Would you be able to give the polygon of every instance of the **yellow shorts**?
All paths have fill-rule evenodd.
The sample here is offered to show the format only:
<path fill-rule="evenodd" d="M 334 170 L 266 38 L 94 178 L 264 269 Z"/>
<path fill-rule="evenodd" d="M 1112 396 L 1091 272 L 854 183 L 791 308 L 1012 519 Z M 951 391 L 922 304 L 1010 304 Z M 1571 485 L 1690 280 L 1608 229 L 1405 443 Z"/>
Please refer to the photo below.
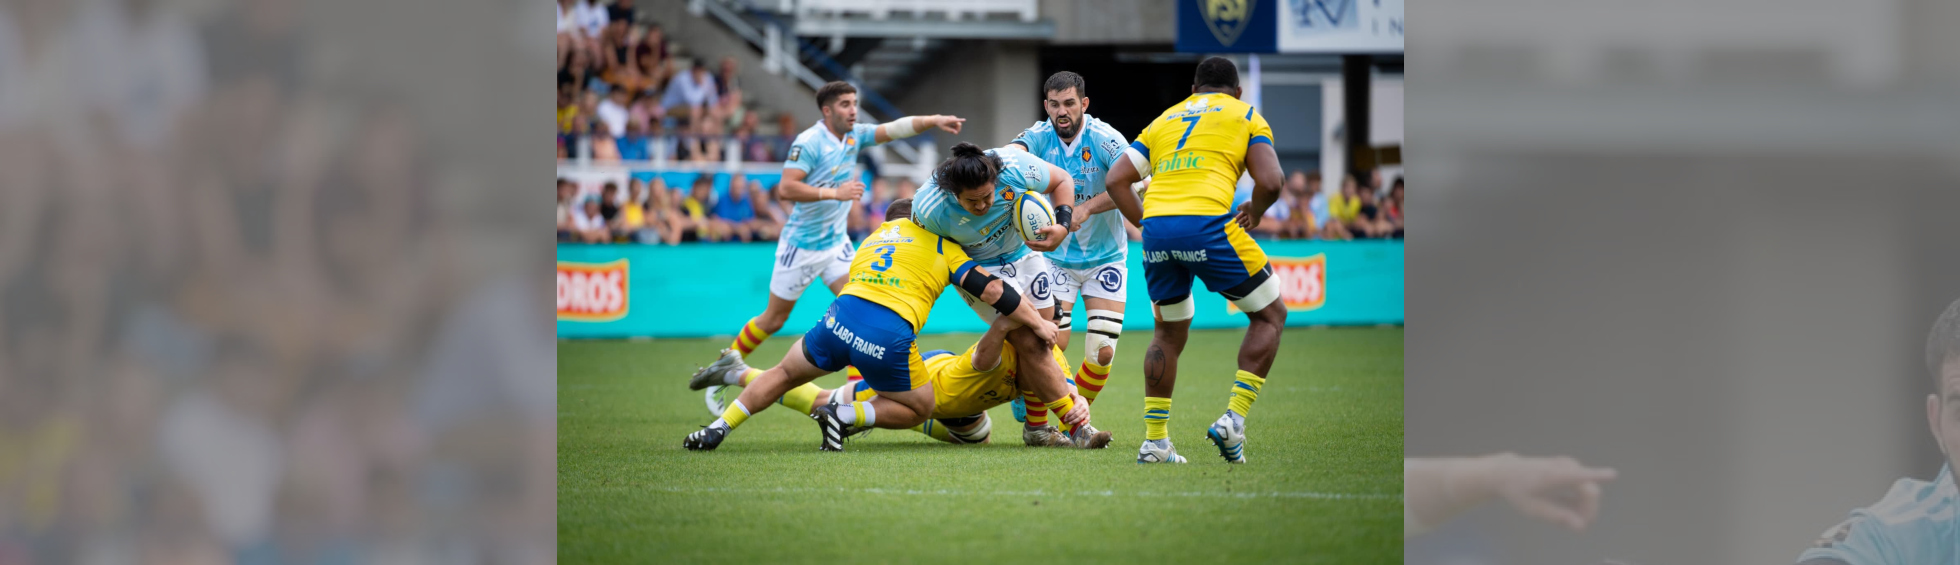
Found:
<path fill-rule="evenodd" d="M 975 346 L 969 347 L 964 353 L 955 355 L 941 354 L 925 359 L 926 371 L 934 385 L 936 405 L 932 418 L 960 418 L 978 415 L 993 407 L 1010 402 L 1020 395 L 1015 355 L 1011 346 L 1004 344 L 999 365 L 988 371 L 981 371 L 974 368 L 971 361 Z M 1052 351 L 1057 365 L 1066 368 L 1068 364 L 1060 349 L 1055 347 Z"/>

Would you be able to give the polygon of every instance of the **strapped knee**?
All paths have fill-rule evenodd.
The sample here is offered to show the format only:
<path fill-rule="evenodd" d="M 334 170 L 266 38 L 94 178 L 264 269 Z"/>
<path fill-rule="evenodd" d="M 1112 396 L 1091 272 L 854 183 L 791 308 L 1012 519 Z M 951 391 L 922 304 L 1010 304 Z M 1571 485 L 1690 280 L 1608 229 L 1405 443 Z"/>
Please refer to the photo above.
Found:
<path fill-rule="evenodd" d="M 1107 365 L 1112 361 L 1115 349 L 1122 330 L 1123 316 L 1120 312 L 1105 310 L 1089 310 L 1085 353 L 1096 359 L 1098 365 Z M 1101 350 L 1105 347 L 1110 349 L 1110 359 L 1101 358 Z"/>
<path fill-rule="evenodd" d="M 1182 297 L 1173 301 L 1160 302 L 1153 304 L 1158 319 L 1167 322 L 1179 322 L 1191 320 L 1195 315 L 1195 307 L 1192 295 L 1187 294 Z"/>

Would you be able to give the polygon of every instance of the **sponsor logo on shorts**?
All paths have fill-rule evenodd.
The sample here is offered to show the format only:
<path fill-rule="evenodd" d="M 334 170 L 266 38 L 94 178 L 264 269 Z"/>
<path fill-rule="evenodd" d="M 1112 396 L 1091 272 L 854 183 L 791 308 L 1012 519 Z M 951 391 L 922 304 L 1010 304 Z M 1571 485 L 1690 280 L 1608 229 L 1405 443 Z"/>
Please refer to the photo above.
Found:
<path fill-rule="evenodd" d="M 876 359 L 883 360 L 887 347 L 868 342 L 854 335 L 849 329 L 838 324 L 834 316 L 827 316 L 825 322 L 826 327 L 832 330 L 833 334 L 841 340 L 850 345 L 854 350 L 871 356 Z"/>
<path fill-rule="evenodd" d="M 1105 267 L 1097 273 L 1096 279 L 1107 292 L 1117 292 L 1121 289 L 1122 283 L 1122 277 L 1120 271 L 1115 267 Z"/>
<path fill-rule="evenodd" d="M 1049 273 L 1041 273 L 1036 276 L 1030 284 L 1031 295 L 1038 300 L 1046 300 L 1050 298 L 1049 277 Z"/>
<path fill-rule="evenodd" d="M 1147 251 L 1143 260 L 1148 263 L 1159 263 L 1171 260 L 1190 263 L 1201 263 L 1207 261 L 1207 250 L 1194 250 Z"/>
<path fill-rule="evenodd" d="M 558 262 L 556 280 L 557 302 L 557 319 L 561 321 L 592 322 L 604 322 L 618 320 L 626 316 L 629 308 L 628 260 L 621 259 L 606 263 Z"/>

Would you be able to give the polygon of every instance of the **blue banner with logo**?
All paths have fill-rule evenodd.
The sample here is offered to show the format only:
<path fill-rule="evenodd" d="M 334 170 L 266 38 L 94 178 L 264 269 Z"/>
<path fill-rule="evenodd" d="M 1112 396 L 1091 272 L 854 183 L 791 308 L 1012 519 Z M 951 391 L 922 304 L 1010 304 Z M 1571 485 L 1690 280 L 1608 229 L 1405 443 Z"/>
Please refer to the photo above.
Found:
<path fill-rule="evenodd" d="M 1176 50 L 1180 52 L 1221 53 L 1225 52 L 1246 53 L 1272 53 L 1278 50 L 1278 16 L 1282 0 L 1175 0 Z"/>
<path fill-rule="evenodd" d="M 775 244 L 703 244 L 673 246 L 560 244 L 557 249 L 558 336 L 568 338 L 689 337 L 732 335 L 766 307 Z M 1404 317 L 1403 247 L 1401 241 L 1260 241 L 1282 283 L 1281 298 L 1289 307 L 1288 326 L 1402 324 Z M 985 325 L 951 288 L 936 303 L 925 328 L 926 333 L 983 332 Z M 1144 287 L 1140 245 L 1132 242 L 1129 254 L 1125 330 L 1150 330 L 1153 326 L 1150 304 Z M 1203 291 L 1202 283 L 1194 281 L 1197 313 L 1193 328 L 1244 328 L 1247 319 L 1219 295 Z M 780 335 L 799 335 L 817 322 L 834 296 L 819 282 L 806 289 Z M 1077 302 L 1075 317 L 1085 319 L 1085 307 Z"/>

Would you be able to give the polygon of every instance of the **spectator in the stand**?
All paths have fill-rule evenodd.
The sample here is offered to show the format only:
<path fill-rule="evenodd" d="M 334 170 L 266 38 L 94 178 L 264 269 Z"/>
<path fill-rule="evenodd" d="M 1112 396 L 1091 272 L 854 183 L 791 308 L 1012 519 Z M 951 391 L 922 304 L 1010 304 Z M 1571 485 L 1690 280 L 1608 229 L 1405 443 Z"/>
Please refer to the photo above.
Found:
<path fill-rule="evenodd" d="M 749 189 L 750 181 L 737 177 L 731 179 L 726 196 L 717 201 L 713 209 L 715 229 L 726 239 L 732 239 L 744 242 L 752 241 L 755 235 L 755 203 Z"/>
<path fill-rule="evenodd" d="M 1297 230 L 1292 230 L 1294 213 L 1298 195 L 1289 182 L 1283 184 L 1277 201 L 1268 207 L 1259 226 L 1248 231 L 1256 238 L 1292 239 L 1299 236 Z"/>
<path fill-rule="evenodd" d="M 634 0 L 614 0 L 612 5 L 608 10 L 608 16 L 613 21 L 624 22 L 630 24 L 636 20 L 637 16 L 637 11 Z"/>
<path fill-rule="evenodd" d="M 591 55 L 597 56 L 600 39 L 609 22 L 609 18 L 606 8 L 596 0 L 578 0 L 573 10 L 574 23 L 582 33 Z"/>
<path fill-rule="evenodd" d="M 883 223 L 884 212 L 890 201 L 892 189 L 888 180 L 883 177 L 874 177 L 870 187 L 859 200 L 853 203 L 847 215 L 847 235 L 854 240 L 861 240 L 868 236 L 872 230 Z"/>
<path fill-rule="evenodd" d="M 572 241 L 575 229 L 573 218 L 573 203 L 576 197 L 576 187 L 570 180 L 562 177 L 557 179 L 556 190 L 557 203 L 556 212 L 556 228 L 558 241 Z"/>
<path fill-rule="evenodd" d="M 1383 206 L 1386 218 L 1392 230 L 1388 236 L 1399 240 L 1404 238 L 1403 210 L 1404 196 L 1404 178 L 1396 177 L 1392 183 L 1387 202 Z"/>
<path fill-rule="evenodd" d="M 606 243 L 609 238 L 608 228 L 601 209 L 600 197 L 589 195 L 584 197 L 581 209 L 574 214 L 574 230 L 577 241 L 584 243 Z"/>
<path fill-rule="evenodd" d="M 744 116 L 739 127 L 736 131 L 731 142 L 741 151 L 742 160 L 749 162 L 765 162 L 772 161 L 771 148 L 771 143 L 756 133 L 759 126 L 759 115 L 753 112 L 748 112 Z"/>
<path fill-rule="evenodd" d="M 626 20 L 613 18 L 609 14 L 608 22 L 601 32 L 600 39 L 602 67 L 607 73 L 630 68 L 633 51 L 629 42 L 631 30 Z"/>
<path fill-rule="evenodd" d="M 666 86 L 666 91 L 661 104 L 667 115 L 682 115 L 694 120 L 704 118 L 718 99 L 718 93 L 715 81 L 708 71 L 704 61 L 696 58 L 688 72 L 673 77 Z"/>
<path fill-rule="evenodd" d="M 1352 238 L 1372 238 L 1381 237 L 1384 233 L 1380 210 L 1375 201 L 1375 191 L 1364 185 L 1372 175 L 1368 173 L 1354 172 L 1344 182 L 1342 200 L 1336 208 L 1336 214 L 1345 214 L 1340 218 Z"/>
<path fill-rule="evenodd" d="M 620 209 L 619 202 L 619 189 L 616 181 L 605 181 L 601 193 L 601 213 L 604 220 L 609 224 L 617 218 Z"/>
<path fill-rule="evenodd" d="M 575 21 L 572 16 L 572 0 L 556 0 L 557 14 L 556 36 L 557 46 L 557 65 L 562 68 L 568 62 L 571 52 L 580 48 Z"/>
<path fill-rule="evenodd" d="M 785 161 L 790 147 L 798 133 L 794 116 L 787 112 L 777 114 L 777 123 L 778 133 L 772 146 L 772 156 L 771 161 Z"/>
<path fill-rule="evenodd" d="M 618 85 L 609 85 L 610 89 L 605 99 L 599 103 L 596 109 L 597 115 L 606 128 L 608 133 L 615 138 L 624 136 L 626 132 L 626 124 L 629 118 L 629 107 L 632 95 L 628 90 Z"/>
<path fill-rule="evenodd" d="M 659 241 L 670 245 L 681 242 L 683 228 L 690 227 L 678 209 L 671 191 L 659 176 L 655 176 L 650 184 L 650 194 L 646 204 L 648 224 Z M 648 239 L 645 243 L 654 243 Z"/>
<path fill-rule="evenodd" d="M 1316 170 L 1307 174 L 1307 195 L 1303 204 L 1305 220 L 1309 225 L 1311 237 L 1323 239 L 1339 239 L 1334 234 L 1339 231 L 1338 221 L 1332 214 L 1332 195 L 1324 190 L 1321 173 Z"/>
<path fill-rule="evenodd" d="M 739 67 L 736 58 L 732 56 L 724 56 L 720 62 L 719 69 L 716 74 L 717 95 L 725 96 L 739 89 L 739 84 L 737 80 Z"/>
<path fill-rule="evenodd" d="M 596 163 L 615 164 L 621 161 L 619 146 L 615 138 L 609 134 L 603 125 L 595 125 L 589 128 L 590 148 L 592 161 Z"/>
<path fill-rule="evenodd" d="M 626 134 L 617 140 L 617 145 L 620 158 L 624 161 L 643 161 L 649 159 L 649 138 L 641 122 L 628 120 Z"/>
<path fill-rule="evenodd" d="M 909 177 L 901 177 L 897 183 L 897 190 L 895 198 L 892 200 L 913 198 L 916 191 L 916 185 Z"/>
<path fill-rule="evenodd" d="M 711 119 L 699 122 L 694 144 L 690 148 L 695 149 L 691 156 L 691 160 L 704 163 L 720 161 L 724 158 L 725 132 L 720 121 Z"/>
<path fill-rule="evenodd" d="M 618 207 L 618 212 L 609 223 L 613 231 L 615 241 L 630 242 L 641 242 L 641 234 L 647 227 L 645 213 L 646 187 L 639 178 L 630 178 L 629 183 L 629 198 Z"/>
<path fill-rule="evenodd" d="M 645 33 L 635 47 L 635 62 L 640 72 L 649 83 L 649 95 L 654 94 L 661 86 L 665 85 L 670 77 L 667 72 L 669 56 L 663 30 L 657 22 L 647 26 Z"/>
<path fill-rule="evenodd" d="M 1360 212 L 1359 188 L 1356 173 L 1351 172 L 1342 177 L 1339 192 L 1329 196 L 1328 203 L 1331 218 L 1326 233 L 1329 239 L 1352 239 L 1356 231 L 1354 227 Z"/>
<path fill-rule="evenodd" d="M 787 215 L 774 198 L 772 192 L 764 188 L 759 180 L 750 180 L 750 192 L 755 211 L 755 224 L 756 240 L 772 241 L 777 238 Z"/>
<path fill-rule="evenodd" d="M 715 227 L 709 217 L 709 211 L 713 203 L 712 174 L 702 173 L 695 178 L 690 193 L 681 203 L 693 228 L 692 234 L 697 241 L 719 241 Z"/>

